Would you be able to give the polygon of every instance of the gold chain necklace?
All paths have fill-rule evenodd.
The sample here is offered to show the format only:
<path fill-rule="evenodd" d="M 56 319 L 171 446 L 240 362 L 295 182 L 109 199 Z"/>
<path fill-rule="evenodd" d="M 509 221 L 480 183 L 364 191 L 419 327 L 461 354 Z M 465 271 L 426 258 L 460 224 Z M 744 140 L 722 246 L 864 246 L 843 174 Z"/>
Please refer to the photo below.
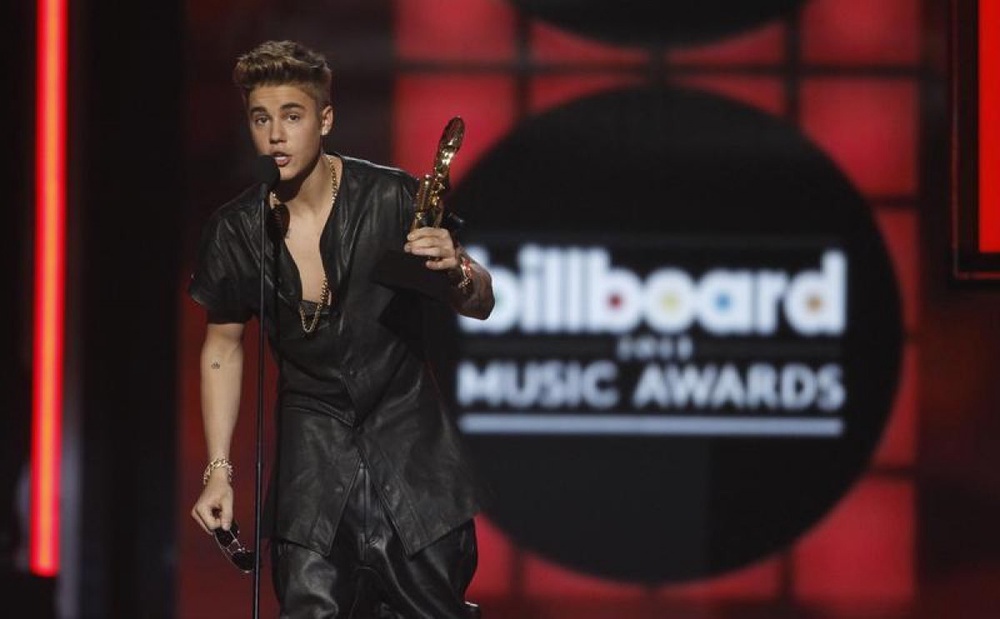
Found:
<path fill-rule="evenodd" d="M 301 325 L 305 333 L 309 334 L 313 332 L 317 326 L 322 309 L 329 303 L 331 295 L 328 279 L 324 273 L 321 290 L 320 299 L 312 315 L 311 319 L 308 319 L 304 306 L 304 301 L 300 300 L 298 308 Z M 331 174 L 331 187 L 332 191 L 331 210 L 329 217 L 333 217 L 333 211 L 339 190 L 339 182 L 333 156 L 324 155 L 327 160 Z M 271 195 L 272 203 L 277 202 L 277 196 L 272 191 Z"/>
<path fill-rule="evenodd" d="M 311 319 L 307 325 L 306 313 L 303 304 L 301 300 L 298 308 L 302 327 L 305 333 L 310 334 L 315 330 L 321 313 L 321 309 L 327 304 L 330 294 L 327 277 L 323 278 L 320 300 L 316 306 Z"/>

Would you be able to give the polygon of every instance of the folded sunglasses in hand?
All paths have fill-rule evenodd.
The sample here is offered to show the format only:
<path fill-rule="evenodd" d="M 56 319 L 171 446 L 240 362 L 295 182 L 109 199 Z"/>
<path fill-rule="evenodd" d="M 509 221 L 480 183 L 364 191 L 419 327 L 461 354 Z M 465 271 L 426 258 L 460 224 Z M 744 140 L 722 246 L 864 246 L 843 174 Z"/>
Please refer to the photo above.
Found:
<path fill-rule="evenodd" d="M 254 551 L 244 548 L 238 538 L 239 530 L 239 526 L 234 519 L 228 531 L 220 527 L 214 530 L 213 534 L 218 545 L 226 557 L 239 569 L 245 573 L 253 572 L 255 562 L 255 555 Z"/>

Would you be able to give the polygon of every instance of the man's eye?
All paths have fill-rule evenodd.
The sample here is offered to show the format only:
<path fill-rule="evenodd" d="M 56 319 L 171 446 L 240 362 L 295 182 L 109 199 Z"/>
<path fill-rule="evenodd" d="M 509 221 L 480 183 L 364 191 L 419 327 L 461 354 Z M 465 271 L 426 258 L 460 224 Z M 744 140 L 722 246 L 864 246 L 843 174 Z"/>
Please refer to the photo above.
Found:
<path fill-rule="evenodd" d="M 257 117 L 253 119 L 253 123 L 257 125 L 263 125 L 267 122 L 267 118 L 265 117 Z"/>
<path fill-rule="evenodd" d="M 290 114 L 286 117 L 291 121 L 296 122 L 301 119 L 300 115 L 296 114 Z"/>

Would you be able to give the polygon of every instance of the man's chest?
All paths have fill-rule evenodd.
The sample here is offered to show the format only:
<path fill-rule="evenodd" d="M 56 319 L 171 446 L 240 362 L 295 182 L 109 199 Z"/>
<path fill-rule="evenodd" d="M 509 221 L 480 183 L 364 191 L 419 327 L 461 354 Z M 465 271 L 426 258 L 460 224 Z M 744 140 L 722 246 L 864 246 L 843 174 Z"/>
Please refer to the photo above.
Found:
<path fill-rule="evenodd" d="M 286 247 L 293 261 L 301 286 L 302 299 L 318 302 L 322 295 L 323 283 L 327 276 L 323 263 L 320 246 L 320 240 L 323 229 L 315 225 L 300 223 L 295 230 L 294 219 L 285 239 Z"/>

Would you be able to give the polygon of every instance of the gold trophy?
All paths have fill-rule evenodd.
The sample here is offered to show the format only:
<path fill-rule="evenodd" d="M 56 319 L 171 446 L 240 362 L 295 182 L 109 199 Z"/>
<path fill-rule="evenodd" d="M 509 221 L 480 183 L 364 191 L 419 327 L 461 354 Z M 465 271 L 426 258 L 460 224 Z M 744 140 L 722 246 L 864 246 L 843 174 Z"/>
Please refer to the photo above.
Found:
<path fill-rule="evenodd" d="M 411 230 L 423 227 L 440 227 L 443 217 L 444 211 L 441 195 L 449 189 L 450 167 L 453 159 L 461 146 L 464 136 L 464 123 L 460 117 L 454 117 L 446 124 L 439 142 L 432 173 L 424 175 L 420 182 L 415 202 L 415 215 Z"/>
<path fill-rule="evenodd" d="M 446 125 L 439 141 L 432 172 L 423 176 L 420 180 L 414 203 L 414 218 L 409 230 L 427 227 L 440 227 L 445 217 L 442 195 L 449 189 L 450 166 L 463 141 L 465 126 L 461 117 L 453 117 Z M 400 250 L 390 250 L 380 257 L 373 270 L 372 280 L 392 288 L 412 290 L 447 303 L 450 286 L 446 272 L 429 270 L 425 265 L 427 258 L 406 253 Z"/>

